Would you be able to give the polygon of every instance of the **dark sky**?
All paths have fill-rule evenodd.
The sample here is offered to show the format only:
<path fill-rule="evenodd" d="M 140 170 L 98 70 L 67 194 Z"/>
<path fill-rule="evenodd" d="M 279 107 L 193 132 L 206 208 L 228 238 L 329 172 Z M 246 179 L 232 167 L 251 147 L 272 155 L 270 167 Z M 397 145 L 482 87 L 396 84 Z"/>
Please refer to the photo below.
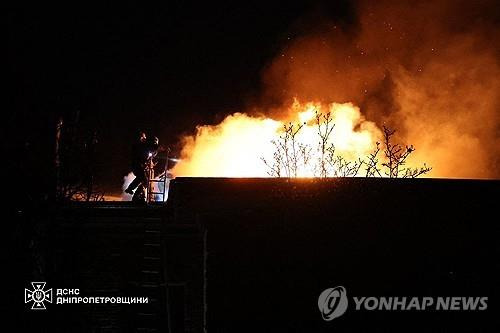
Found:
<path fill-rule="evenodd" d="M 123 175 L 127 173 L 130 145 L 138 128 L 145 129 L 158 136 L 162 143 L 175 144 L 182 133 L 192 131 L 196 124 L 212 123 L 257 98 L 260 90 L 261 71 L 278 52 L 286 39 L 295 37 L 293 26 L 309 13 L 319 10 L 333 17 L 348 20 L 352 12 L 352 7 L 346 0 L 327 4 L 320 2 L 283 2 L 275 4 L 247 1 L 218 6 L 209 1 L 203 4 L 180 2 L 167 2 L 160 6 L 96 6 L 67 4 L 63 6 L 18 7 L 7 10 L 8 34 L 8 65 L 11 76 L 9 80 L 6 131 L 12 141 L 6 145 L 10 152 L 22 150 L 24 156 L 17 157 L 18 163 L 29 164 L 37 171 L 27 168 L 28 172 L 42 173 L 51 164 L 55 121 L 61 114 L 68 123 L 78 116 L 80 127 L 85 131 L 98 131 L 98 181 L 110 189 L 119 189 Z"/>

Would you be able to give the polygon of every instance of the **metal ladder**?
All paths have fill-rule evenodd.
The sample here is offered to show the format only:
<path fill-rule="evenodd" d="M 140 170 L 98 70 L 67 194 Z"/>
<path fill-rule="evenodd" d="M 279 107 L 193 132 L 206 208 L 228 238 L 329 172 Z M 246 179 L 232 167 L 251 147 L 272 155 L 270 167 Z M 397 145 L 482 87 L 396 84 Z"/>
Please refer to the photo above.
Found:
<path fill-rule="evenodd" d="M 150 160 L 147 169 L 147 177 L 148 185 L 146 191 L 146 199 L 147 203 L 157 202 L 156 195 L 161 196 L 161 203 L 166 201 L 168 174 L 169 150 L 162 156 L 156 156 L 154 160 L 164 160 L 164 167 L 162 172 L 156 177 L 154 167 L 156 165 L 153 161 L 153 159 Z M 155 184 L 157 185 L 158 191 L 155 191 Z"/>

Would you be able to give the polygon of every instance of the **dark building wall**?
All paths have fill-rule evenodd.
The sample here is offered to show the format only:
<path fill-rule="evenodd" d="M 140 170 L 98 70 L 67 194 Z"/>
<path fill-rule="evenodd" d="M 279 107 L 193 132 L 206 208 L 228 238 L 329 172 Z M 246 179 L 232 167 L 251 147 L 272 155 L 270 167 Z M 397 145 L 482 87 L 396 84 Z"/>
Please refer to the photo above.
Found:
<path fill-rule="evenodd" d="M 499 294 L 497 283 L 499 273 L 497 212 L 500 185 L 498 181 L 439 180 L 431 179 L 344 179 L 320 180 L 252 179 L 202 179 L 176 178 L 171 184 L 168 204 L 172 223 L 194 223 L 206 233 L 206 293 L 199 297 L 206 297 L 206 323 L 209 331 L 252 331 L 264 328 L 274 331 L 328 331 L 332 329 L 372 329 L 376 327 L 391 330 L 404 329 L 411 322 L 418 327 L 419 323 L 442 329 L 453 327 L 472 329 L 489 325 L 494 318 L 495 299 Z M 344 285 L 351 296 L 490 296 L 490 310 L 482 313 L 350 312 L 332 323 L 323 321 L 317 307 L 318 296 L 325 288 Z"/>
<path fill-rule="evenodd" d="M 227 179 L 177 178 L 171 182 L 167 205 L 139 207 L 128 204 L 89 204 L 65 206 L 43 216 L 43 232 L 33 253 L 43 261 L 40 272 L 22 277 L 24 282 L 40 278 L 54 288 L 80 288 L 85 295 L 149 296 L 154 301 L 147 306 L 106 306 L 50 307 L 44 316 L 25 310 L 18 326 L 34 332 L 66 332 L 133 332 L 141 330 L 172 332 L 228 332 L 257 331 L 288 332 L 357 331 L 457 330 L 479 331 L 491 328 L 497 317 L 499 289 L 498 200 L 500 192 L 500 181 L 363 179 L 297 180 L 275 179 Z M 347 313 L 331 322 L 323 322 L 317 307 L 318 296 L 325 288 L 345 286 L 349 296 L 487 296 L 491 299 L 488 311 L 479 313 L 449 312 L 356 312 L 350 303 Z"/>

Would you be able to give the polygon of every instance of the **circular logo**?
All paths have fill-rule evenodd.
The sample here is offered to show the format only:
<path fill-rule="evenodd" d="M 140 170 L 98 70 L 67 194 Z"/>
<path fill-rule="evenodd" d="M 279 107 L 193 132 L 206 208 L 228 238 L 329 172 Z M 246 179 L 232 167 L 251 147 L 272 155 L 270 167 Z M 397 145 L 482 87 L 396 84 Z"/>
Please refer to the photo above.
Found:
<path fill-rule="evenodd" d="M 321 313 L 322 317 L 325 321 L 330 321 L 344 314 L 347 308 L 348 302 L 346 290 L 343 286 L 338 286 L 333 288 L 329 288 L 323 291 L 320 295 L 318 299 L 318 306 Z"/>

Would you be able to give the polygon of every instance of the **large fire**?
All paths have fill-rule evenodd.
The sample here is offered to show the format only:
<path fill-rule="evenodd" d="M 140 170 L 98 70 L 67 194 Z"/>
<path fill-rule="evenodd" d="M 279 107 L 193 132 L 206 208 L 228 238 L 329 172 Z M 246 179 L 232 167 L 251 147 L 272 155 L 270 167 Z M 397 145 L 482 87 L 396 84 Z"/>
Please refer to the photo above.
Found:
<path fill-rule="evenodd" d="M 473 178 L 500 178 L 500 114 L 499 110 L 500 74 L 500 34 L 495 1 L 428 1 L 409 4 L 401 1 L 382 0 L 377 2 L 361 1 L 356 3 L 355 23 L 347 25 L 316 13 L 310 19 L 304 18 L 286 41 L 277 55 L 262 71 L 262 91 L 258 100 L 242 110 L 225 118 L 220 124 L 211 126 L 199 125 L 194 135 L 183 137 L 182 160 L 172 171 L 177 176 L 265 177 L 269 175 L 262 158 L 271 161 L 275 147 L 270 142 L 282 135 L 283 125 L 307 122 L 300 135 L 301 142 L 312 147 L 312 159 L 318 159 L 316 128 L 314 124 L 315 112 L 331 112 L 335 126 L 332 135 L 332 142 L 337 152 L 349 161 L 364 159 L 380 139 L 383 124 L 398 131 L 394 138 L 397 143 L 414 145 L 416 149 L 408 160 L 408 166 L 420 167 L 425 161 L 431 168 L 430 177 Z M 314 176 L 315 170 L 302 168 L 297 176 Z M 255 108 L 260 110 L 260 116 L 253 112 Z"/>
<path fill-rule="evenodd" d="M 337 153 L 349 160 L 356 160 L 369 154 L 374 148 L 381 137 L 381 131 L 375 124 L 364 119 L 358 107 L 350 103 L 341 104 L 333 103 L 328 105 L 311 102 L 303 104 L 296 100 L 287 110 L 285 119 L 278 120 L 262 117 L 254 117 L 241 113 L 232 114 L 219 124 L 214 126 L 199 126 L 195 135 L 186 137 L 181 155 L 181 160 L 172 171 L 175 176 L 234 177 L 269 177 L 269 171 L 262 159 L 272 159 L 275 146 L 271 143 L 282 135 L 285 124 L 292 124 L 303 125 L 296 143 L 310 148 L 310 159 L 314 161 L 319 159 L 318 142 L 318 125 L 316 121 L 316 114 L 325 114 L 330 113 L 334 127 L 328 143 L 333 145 Z M 311 167 L 314 163 L 300 167 L 297 177 L 311 177 L 318 176 L 317 170 Z"/>

